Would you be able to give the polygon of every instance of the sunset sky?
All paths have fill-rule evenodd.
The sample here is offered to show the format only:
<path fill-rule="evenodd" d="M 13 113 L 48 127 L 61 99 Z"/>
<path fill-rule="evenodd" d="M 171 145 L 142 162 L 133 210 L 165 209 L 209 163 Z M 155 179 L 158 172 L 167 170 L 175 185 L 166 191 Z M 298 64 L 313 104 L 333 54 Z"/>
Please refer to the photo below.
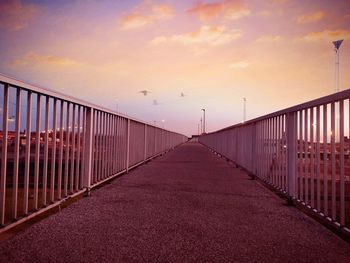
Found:
<path fill-rule="evenodd" d="M 247 97 L 247 118 L 249 119 L 329 94 L 334 92 L 334 66 L 335 54 L 331 41 L 344 39 L 340 52 L 340 90 L 350 89 L 350 2 L 342 0 L 329 1 L 295 0 L 249 0 L 175 1 L 139 0 L 39 1 L 0 1 L 0 73 L 86 100 L 114 110 L 118 107 L 119 112 L 161 126 L 163 119 L 165 128 L 190 135 L 197 133 L 197 126 L 202 115 L 201 109 L 206 108 L 207 131 L 213 131 L 242 121 L 243 97 Z M 150 90 L 146 97 L 141 90 Z"/>

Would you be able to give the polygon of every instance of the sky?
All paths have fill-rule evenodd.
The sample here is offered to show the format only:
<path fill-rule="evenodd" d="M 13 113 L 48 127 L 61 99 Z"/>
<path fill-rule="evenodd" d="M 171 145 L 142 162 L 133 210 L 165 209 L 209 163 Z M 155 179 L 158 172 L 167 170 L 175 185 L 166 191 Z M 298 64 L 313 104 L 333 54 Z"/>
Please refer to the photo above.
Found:
<path fill-rule="evenodd" d="M 340 90 L 350 89 L 350 2 L 342 0 L 327 1 L 297 0 L 228 0 L 196 1 L 119 0 L 33 1 L 1 1 L 0 2 L 0 73 L 15 78 L 85 100 L 159 126 L 188 135 L 197 134 L 203 108 L 206 108 L 206 132 L 213 131 L 243 121 L 243 98 L 246 98 L 247 120 L 333 93 L 335 88 L 335 54 L 332 41 L 344 38 L 340 51 Z"/>

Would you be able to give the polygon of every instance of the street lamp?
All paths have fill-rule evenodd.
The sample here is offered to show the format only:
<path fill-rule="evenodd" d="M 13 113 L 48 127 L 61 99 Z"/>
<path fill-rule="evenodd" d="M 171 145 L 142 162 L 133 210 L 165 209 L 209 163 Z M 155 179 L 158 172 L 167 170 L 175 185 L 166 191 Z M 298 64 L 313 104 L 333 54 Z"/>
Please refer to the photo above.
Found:
<path fill-rule="evenodd" d="M 162 127 L 164 130 L 164 124 L 165 120 L 164 119 L 160 121 L 162 121 Z"/>
<path fill-rule="evenodd" d="M 337 40 L 332 42 L 334 46 L 335 54 L 335 92 L 339 92 L 339 53 L 340 53 L 339 49 L 343 41 L 344 40 Z"/>
<path fill-rule="evenodd" d="M 206 126 L 205 119 L 205 109 L 201 109 L 203 112 L 203 116 L 204 114 L 203 119 L 203 133 L 205 134 L 206 133 L 205 124 Z"/>
<path fill-rule="evenodd" d="M 203 122 L 201 117 L 200 121 L 200 125 L 201 129 L 200 130 L 200 134 L 204 133 L 203 132 L 203 123 L 202 125 Z"/>

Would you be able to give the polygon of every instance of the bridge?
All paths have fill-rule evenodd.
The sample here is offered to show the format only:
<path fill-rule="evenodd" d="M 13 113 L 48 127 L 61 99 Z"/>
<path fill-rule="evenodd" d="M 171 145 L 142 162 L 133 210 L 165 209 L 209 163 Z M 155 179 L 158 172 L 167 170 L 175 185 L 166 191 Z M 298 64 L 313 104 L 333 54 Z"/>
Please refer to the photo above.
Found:
<path fill-rule="evenodd" d="M 172 262 L 176 261 L 241 262 L 299 261 L 308 262 L 350 262 L 349 244 L 343 240 L 349 238 L 350 204 L 349 113 L 350 90 L 344 91 L 200 136 L 198 142 L 187 141 L 187 137 L 114 112 L 99 106 L 5 77 L 0 76 L 2 98 L 0 204 L 0 234 L 5 238 L 0 244 L 0 262 L 55 261 L 62 262 L 93 261 L 120 262 L 141 261 Z M 15 114 L 9 114 L 10 104 L 15 106 Z M 21 231 L 28 222 L 33 225 Z"/>

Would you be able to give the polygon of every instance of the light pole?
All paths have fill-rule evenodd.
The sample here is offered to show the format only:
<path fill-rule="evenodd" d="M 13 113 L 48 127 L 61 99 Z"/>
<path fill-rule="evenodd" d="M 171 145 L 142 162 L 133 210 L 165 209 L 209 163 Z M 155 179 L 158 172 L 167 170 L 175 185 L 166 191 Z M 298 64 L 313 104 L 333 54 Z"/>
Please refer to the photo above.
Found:
<path fill-rule="evenodd" d="M 200 122 L 200 128 L 201 126 L 200 134 L 204 133 L 203 132 L 203 127 L 202 122 L 203 124 L 202 119 L 201 117 Z"/>
<path fill-rule="evenodd" d="M 205 124 L 206 126 L 205 117 L 205 109 L 202 109 L 203 113 L 203 132 L 205 135 L 206 132 L 206 130 L 205 127 L 206 129 Z"/>
<path fill-rule="evenodd" d="M 164 124 L 165 120 L 164 119 L 160 121 L 162 121 L 162 127 L 164 130 Z"/>
<path fill-rule="evenodd" d="M 334 46 L 335 54 L 335 92 L 339 92 L 340 88 L 339 87 L 339 53 L 340 53 L 339 49 L 343 41 L 344 40 L 337 40 L 332 42 Z"/>
<path fill-rule="evenodd" d="M 243 124 L 246 120 L 246 99 L 244 96 L 243 101 Z"/>

